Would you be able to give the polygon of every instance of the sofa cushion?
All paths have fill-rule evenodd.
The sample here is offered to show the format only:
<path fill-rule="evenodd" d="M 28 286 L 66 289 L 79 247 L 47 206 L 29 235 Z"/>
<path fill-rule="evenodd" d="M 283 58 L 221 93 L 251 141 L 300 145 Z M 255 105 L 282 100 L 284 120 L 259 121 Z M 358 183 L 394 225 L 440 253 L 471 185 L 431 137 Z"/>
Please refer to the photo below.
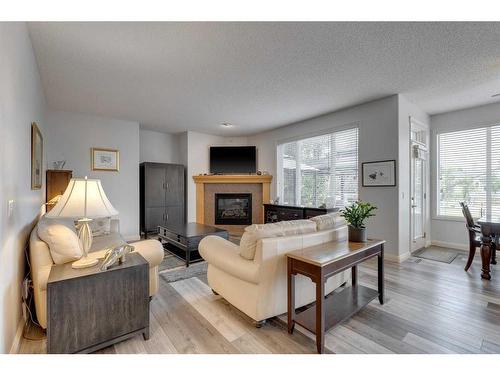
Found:
<path fill-rule="evenodd" d="M 254 224 L 246 228 L 240 242 L 240 256 L 249 260 L 253 260 L 255 256 L 256 246 L 259 239 L 290 236 L 314 232 L 316 231 L 316 224 L 309 220 L 294 220 L 292 221 L 284 221 L 275 223 L 261 224 Z"/>
<path fill-rule="evenodd" d="M 62 264 L 74 261 L 80 259 L 83 255 L 79 240 L 74 227 L 72 220 L 42 218 L 38 224 L 37 231 L 38 237 L 46 243 L 49 249 L 52 259 L 55 264 Z"/>
<path fill-rule="evenodd" d="M 339 212 L 334 212 L 336 213 L 331 213 L 323 215 L 316 216 L 309 219 L 315 223 L 318 231 L 330 229 L 343 225 L 347 225 L 345 219 L 341 216 Z"/>

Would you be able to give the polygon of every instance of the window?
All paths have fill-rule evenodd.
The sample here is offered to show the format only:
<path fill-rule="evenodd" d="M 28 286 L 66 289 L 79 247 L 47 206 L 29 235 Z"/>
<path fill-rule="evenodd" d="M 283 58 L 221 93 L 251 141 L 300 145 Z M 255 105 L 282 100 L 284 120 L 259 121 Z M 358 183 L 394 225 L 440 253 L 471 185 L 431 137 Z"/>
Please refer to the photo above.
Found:
<path fill-rule="evenodd" d="M 353 128 L 332 133 L 280 144 L 278 148 L 278 180 L 280 201 L 285 204 L 307 206 L 319 206 L 326 203 L 327 207 L 342 206 L 357 200 L 358 196 L 358 128 Z"/>
<path fill-rule="evenodd" d="M 479 217 L 487 214 L 500 215 L 500 125 L 469 130 L 438 134 L 438 201 L 437 214 L 441 216 L 461 217 L 462 213 L 459 202 L 464 201 L 468 203 L 471 212 L 474 217 Z"/>

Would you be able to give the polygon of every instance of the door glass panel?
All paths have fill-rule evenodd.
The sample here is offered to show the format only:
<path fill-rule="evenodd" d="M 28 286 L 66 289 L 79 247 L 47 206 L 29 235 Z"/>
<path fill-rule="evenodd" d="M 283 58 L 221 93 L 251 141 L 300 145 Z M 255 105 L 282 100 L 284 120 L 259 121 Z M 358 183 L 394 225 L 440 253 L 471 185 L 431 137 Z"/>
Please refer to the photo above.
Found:
<path fill-rule="evenodd" d="M 414 158 L 414 179 L 413 184 L 414 184 L 413 207 L 414 239 L 423 237 L 424 233 L 424 217 L 423 213 L 424 197 L 424 164 L 423 160 L 419 158 Z"/>

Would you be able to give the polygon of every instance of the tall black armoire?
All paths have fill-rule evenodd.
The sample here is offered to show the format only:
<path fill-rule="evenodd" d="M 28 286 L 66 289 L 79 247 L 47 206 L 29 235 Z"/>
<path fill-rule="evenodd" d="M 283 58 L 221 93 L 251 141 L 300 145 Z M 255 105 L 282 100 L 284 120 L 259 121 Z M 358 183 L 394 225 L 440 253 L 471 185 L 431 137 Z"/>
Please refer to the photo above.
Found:
<path fill-rule="evenodd" d="M 153 233 L 158 233 L 158 226 L 172 227 L 181 224 L 185 223 L 185 170 L 184 165 L 146 162 L 140 164 L 140 220 L 141 232 L 146 235 Z"/>

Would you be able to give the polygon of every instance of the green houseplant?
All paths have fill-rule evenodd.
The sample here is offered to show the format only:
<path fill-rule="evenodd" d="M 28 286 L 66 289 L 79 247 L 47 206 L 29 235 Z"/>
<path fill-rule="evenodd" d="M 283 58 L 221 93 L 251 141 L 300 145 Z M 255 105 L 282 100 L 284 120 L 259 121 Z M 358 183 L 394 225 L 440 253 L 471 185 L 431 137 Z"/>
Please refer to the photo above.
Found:
<path fill-rule="evenodd" d="M 372 212 L 377 209 L 377 207 L 368 202 L 358 201 L 346 207 L 340 211 L 341 216 L 344 217 L 348 224 L 349 236 L 349 240 L 355 242 L 365 242 L 367 239 L 367 234 L 365 224 L 365 220 L 376 215 Z"/>

